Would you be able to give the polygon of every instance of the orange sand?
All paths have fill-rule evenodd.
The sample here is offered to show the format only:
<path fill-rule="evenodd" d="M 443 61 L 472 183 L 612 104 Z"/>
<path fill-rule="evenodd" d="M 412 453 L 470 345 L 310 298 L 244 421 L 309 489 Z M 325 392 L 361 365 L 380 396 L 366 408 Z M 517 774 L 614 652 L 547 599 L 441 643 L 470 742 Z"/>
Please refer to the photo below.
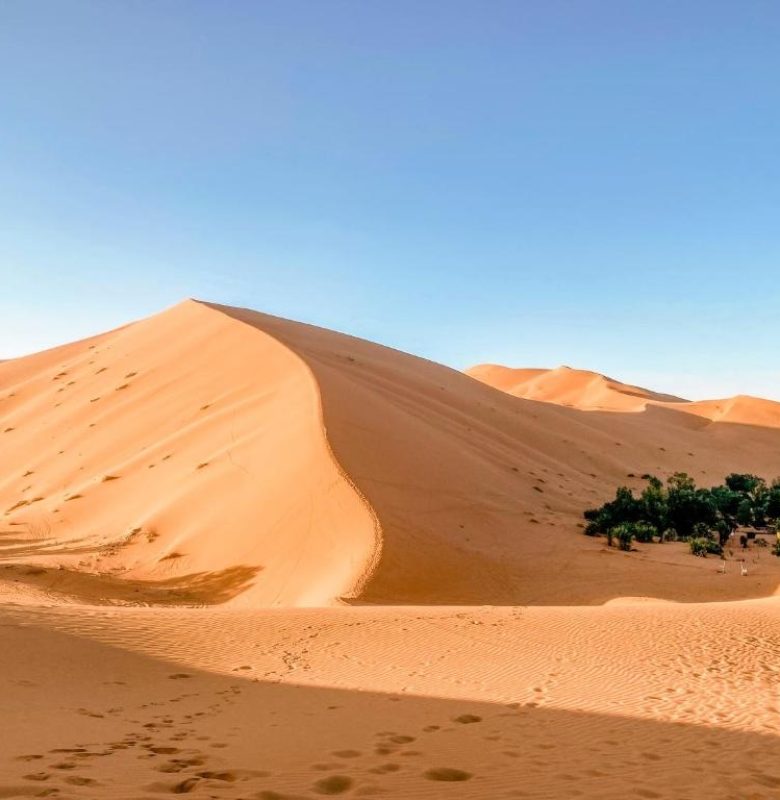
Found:
<path fill-rule="evenodd" d="M 684 400 L 620 382 L 601 374 L 562 366 L 555 369 L 514 369 L 498 365 L 484 364 L 467 369 L 467 374 L 491 386 L 518 397 L 570 406 L 583 410 L 633 411 L 644 409 L 649 401 L 680 403 Z"/>
<path fill-rule="evenodd" d="M 645 471 L 663 476 L 682 468 L 707 485 L 734 471 L 780 474 L 780 404 L 753 398 L 691 403 L 566 368 L 549 371 L 479 367 L 469 375 L 365 341 L 245 310 L 187 301 L 149 319 L 51 351 L 0 363 L 0 676 L 4 681 L 0 746 L 0 797 L 151 798 L 168 794 L 273 800 L 324 796 L 414 798 L 779 798 L 780 666 L 780 561 L 758 547 L 750 549 L 746 578 L 731 560 L 720 575 L 717 560 L 691 558 L 684 544 L 646 545 L 627 555 L 581 535 L 581 511 L 610 497 L 617 483 L 639 486 Z"/>

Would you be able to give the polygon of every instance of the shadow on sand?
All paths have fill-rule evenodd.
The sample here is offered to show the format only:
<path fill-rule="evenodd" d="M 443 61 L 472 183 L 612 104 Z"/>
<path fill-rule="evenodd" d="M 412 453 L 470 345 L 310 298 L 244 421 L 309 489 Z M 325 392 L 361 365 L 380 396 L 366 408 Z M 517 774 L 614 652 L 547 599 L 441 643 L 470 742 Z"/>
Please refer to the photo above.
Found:
<path fill-rule="evenodd" d="M 25 584 L 47 595 L 68 598 L 95 605 L 127 604 L 132 605 L 214 605 L 224 603 L 248 589 L 261 568 L 252 566 L 237 566 L 213 572 L 201 572 L 155 580 L 138 580 L 105 573 L 95 574 L 80 571 L 21 564 L 0 564 L 0 582 L 9 581 Z"/>
<path fill-rule="evenodd" d="M 0 673 L 4 677 L 2 748 L 0 754 L 0 797 L 41 796 L 41 792 L 61 798 L 150 798 L 191 792 L 194 797 L 284 799 L 326 796 L 409 798 L 602 798 L 665 798 L 679 800 L 770 800 L 780 796 L 780 742 L 776 736 L 526 705 L 490 703 L 276 683 L 253 676 L 251 664 L 235 665 L 236 675 L 213 674 L 94 641 L 86 624 L 81 636 L 54 630 L 43 613 L 0 607 Z"/>

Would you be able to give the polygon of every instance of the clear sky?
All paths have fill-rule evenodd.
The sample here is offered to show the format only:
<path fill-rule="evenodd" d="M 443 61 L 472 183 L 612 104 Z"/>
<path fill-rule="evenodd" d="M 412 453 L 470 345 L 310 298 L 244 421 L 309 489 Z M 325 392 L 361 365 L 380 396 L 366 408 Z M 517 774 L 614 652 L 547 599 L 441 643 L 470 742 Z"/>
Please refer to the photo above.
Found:
<path fill-rule="evenodd" d="M 749 393 L 780 398 L 780 10 L 776 0 L 470 0 L 272 0 L 268 2 L 0 0 L 0 359 L 111 328 L 191 296 L 253 308 L 349 332 L 461 368 L 484 360 L 529 367 L 568 364 L 694 397 Z"/>

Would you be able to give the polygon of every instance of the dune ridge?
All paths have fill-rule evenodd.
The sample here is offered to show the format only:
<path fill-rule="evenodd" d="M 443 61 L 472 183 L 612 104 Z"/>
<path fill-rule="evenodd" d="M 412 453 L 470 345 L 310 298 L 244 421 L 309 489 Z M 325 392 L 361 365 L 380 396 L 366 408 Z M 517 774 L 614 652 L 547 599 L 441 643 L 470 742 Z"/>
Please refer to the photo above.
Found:
<path fill-rule="evenodd" d="M 240 309 L 210 305 L 276 337 L 309 363 L 320 386 L 330 445 L 382 521 L 383 552 L 360 600 L 375 603 L 590 603 L 639 594 L 683 600 L 745 596 L 746 585 L 729 581 L 713 584 L 709 569 L 677 547 L 643 553 L 644 562 L 605 563 L 602 544 L 579 535 L 580 512 L 598 497 L 610 496 L 618 482 L 641 484 L 640 475 L 649 471 L 667 474 L 695 463 L 704 479 L 729 464 L 770 474 L 777 466 L 774 448 L 780 437 L 761 428 L 743 427 L 725 436 L 704 434 L 697 418 L 674 413 L 675 403 L 641 415 L 583 411 L 509 397 L 441 365 L 349 336 Z M 755 577 L 754 589 L 773 594 L 780 572 L 770 558 Z M 686 576 L 683 584 L 670 577 L 678 571 Z"/>
<path fill-rule="evenodd" d="M 353 337 L 253 311 L 188 300 L 157 315 L 85 341 L 0 364 L 0 434 L 6 457 L 0 473 L 0 580 L 13 581 L 32 598 L 64 597 L 81 602 L 175 604 L 224 603 L 259 607 L 342 603 L 578 605 L 603 603 L 620 597 L 647 596 L 682 601 L 735 599 L 771 595 L 780 581 L 777 560 L 761 559 L 748 578 L 714 575 L 714 563 L 690 557 L 680 544 L 621 555 L 580 534 L 581 510 L 609 498 L 617 484 L 640 485 L 643 472 L 663 475 L 685 468 L 701 482 L 718 482 L 728 471 L 750 471 L 770 477 L 779 471 L 780 431 L 771 425 L 723 424 L 686 411 L 693 404 L 636 397 L 635 387 L 606 386 L 646 405 L 642 413 L 587 410 L 513 396 L 447 367 Z"/>

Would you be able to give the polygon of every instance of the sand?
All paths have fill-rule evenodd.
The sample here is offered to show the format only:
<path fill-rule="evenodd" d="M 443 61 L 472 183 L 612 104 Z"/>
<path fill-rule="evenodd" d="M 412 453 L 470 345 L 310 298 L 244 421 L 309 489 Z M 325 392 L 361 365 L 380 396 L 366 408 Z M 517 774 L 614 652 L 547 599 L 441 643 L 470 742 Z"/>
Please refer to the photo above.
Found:
<path fill-rule="evenodd" d="M 431 607 L 250 610 L 38 607 L 5 606 L 0 613 L 0 672 L 4 679 L 0 797 L 28 796 L 54 789 L 59 797 L 154 798 L 191 789 L 194 797 L 240 798 L 317 797 L 347 786 L 342 796 L 409 798 L 577 797 L 596 798 L 776 798 L 780 789 L 780 697 L 780 617 L 776 600 L 704 605 L 649 604 L 570 608 L 441 608 Z"/>
<path fill-rule="evenodd" d="M 569 406 L 583 410 L 632 411 L 644 410 L 650 401 L 678 403 L 687 402 L 681 398 L 652 391 L 644 388 L 626 384 L 598 373 L 564 366 L 553 369 L 516 369 L 494 364 L 481 364 L 465 370 L 470 376 L 498 389 L 518 397 Z"/>
<path fill-rule="evenodd" d="M 151 798 L 173 794 L 233 798 L 389 797 L 394 798 L 780 798 L 780 560 L 753 546 L 744 578 L 731 558 L 723 575 L 716 560 L 690 557 L 684 544 L 645 545 L 623 554 L 581 534 L 581 509 L 607 499 L 620 481 L 639 487 L 644 471 L 664 476 L 684 468 L 706 486 L 731 471 L 780 474 L 779 405 L 753 397 L 692 403 L 575 370 L 478 370 L 469 375 L 362 340 L 245 310 L 189 300 L 146 320 L 51 351 L 0 363 L 0 679 L 3 683 L 0 735 L 0 797 Z"/>

